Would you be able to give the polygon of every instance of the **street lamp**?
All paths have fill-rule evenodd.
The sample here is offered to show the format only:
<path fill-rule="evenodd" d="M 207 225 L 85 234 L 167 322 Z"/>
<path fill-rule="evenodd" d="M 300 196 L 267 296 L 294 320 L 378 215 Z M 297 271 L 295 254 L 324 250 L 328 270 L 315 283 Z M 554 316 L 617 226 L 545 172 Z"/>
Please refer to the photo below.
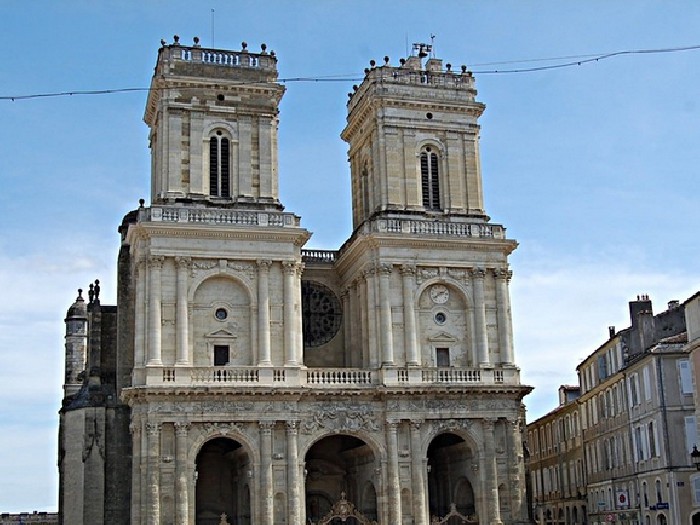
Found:
<path fill-rule="evenodd" d="M 696 469 L 700 471 L 700 450 L 699 452 L 696 445 L 694 445 L 692 450 L 690 454 L 692 464 L 695 465 Z"/>

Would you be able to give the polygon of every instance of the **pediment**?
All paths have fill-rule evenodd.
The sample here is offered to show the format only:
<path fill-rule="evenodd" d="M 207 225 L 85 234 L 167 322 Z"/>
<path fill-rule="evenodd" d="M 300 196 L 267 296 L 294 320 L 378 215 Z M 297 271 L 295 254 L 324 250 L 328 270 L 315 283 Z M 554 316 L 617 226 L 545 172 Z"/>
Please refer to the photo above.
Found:
<path fill-rule="evenodd" d="M 229 331 L 222 329 L 209 333 L 206 337 L 213 337 L 222 338 L 220 337 L 229 338 L 235 338 L 236 336 L 235 334 Z"/>
<path fill-rule="evenodd" d="M 453 343 L 457 342 L 457 339 L 448 333 L 446 332 L 441 332 L 428 338 L 429 342 L 446 342 Z"/>

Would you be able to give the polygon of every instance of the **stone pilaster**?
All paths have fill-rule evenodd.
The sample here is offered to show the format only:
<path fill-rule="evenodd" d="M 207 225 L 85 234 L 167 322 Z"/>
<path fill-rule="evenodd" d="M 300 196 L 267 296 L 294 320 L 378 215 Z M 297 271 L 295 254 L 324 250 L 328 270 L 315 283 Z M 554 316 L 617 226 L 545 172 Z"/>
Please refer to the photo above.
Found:
<path fill-rule="evenodd" d="M 189 352 L 188 308 L 188 301 L 187 297 L 188 287 L 188 278 L 190 259 L 186 257 L 175 257 L 177 268 L 176 316 L 177 336 L 177 346 L 176 365 L 186 366 L 190 365 Z"/>
<path fill-rule="evenodd" d="M 411 468 L 413 500 L 413 517 L 415 525 L 428 525 L 427 507 L 426 476 L 426 469 L 423 458 L 425 455 L 422 450 L 421 429 L 422 420 L 413 420 L 410 422 L 411 442 Z"/>
<path fill-rule="evenodd" d="M 295 320 L 295 310 L 294 306 L 295 300 L 295 289 L 296 263 L 292 262 L 283 262 L 283 271 L 284 319 L 284 339 L 285 365 L 290 366 L 298 365 L 296 347 Z"/>
<path fill-rule="evenodd" d="M 525 474 L 521 432 L 520 431 L 520 420 L 516 418 L 507 421 L 508 428 L 510 435 L 510 453 L 512 456 L 510 477 L 511 497 L 511 502 L 512 516 L 515 520 L 519 519 L 523 521 L 527 520 L 527 510 L 523 497 L 525 486 L 523 477 Z"/>
<path fill-rule="evenodd" d="M 260 496 L 259 500 L 260 506 L 260 519 L 262 525 L 273 525 L 273 486 L 271 460 L 272 456 L 272 430 L 274 427 L 274 422 L 259 422 L 260 436 L 260 474 L 259 478 Z"/>
<path fill-rule="evenodd" d="M 486 273 L 484 269 L 480 268 L 476 268 L 471 271 L 474 294 L 475 330 L 476 339 L 477 359 L 480 366 L 489 366 L 490 364 L 486 322 L 484 286 L 484 281 Z"/>
<path fill-rule="evenodd" d="M 404 340 L 406 359 L 406 364 L 416 366 L 420 364 L 418 353 L 418 349 L 416 335 L 416 326 L 414 297 L 415 283 L 415 268 L 405 265 L 401 267 L 403 291 Z"/>
<path fill-rule="evenodd" d="M 287 453 L 288 471 L 287 475 L 288 495 L 288 523 L 291 524 L 301 523 L 301 493 L 303 490 L 298 457 L 298 421 L 288 421 L 286 429 L 287 439 Z"/>
<path fill-rule="evenodd" d="M 501 362 L 505 364 L 513 364 L 514 360 L 511 333 L 511 323 L 508 284 L 513 273 L 503 268 L 494 271 L 496 282 L 496 289 L 497 311 L 498 334 Z"/>
<path fill-rule="evenodd" d="M 157 423 L 147 423 L 147 450 L 148 472 L 148 490 L 147 525 L 160 525 L 160 448 L 161 426 Z"/>
<path fill-rule="evenodd" d="M 358 309 L 360 334 L 357 339 L 361 345 L 362 363 L 362 367 L 366 367 L 370 366 L 369 352 L 368 319 L 368 313 L 367 309 L 368 302 L 367 281 L 364 276 L 358 280 Z"/>
<path fill-rule="evenodd" d="M 392 270 L 391 265 L 382 265 L 379 269 L 379 285 L 380 307 L 380 325 L 382 353 L 382 365 L 394 365 L 393 344 L 391 299 L 390 282 L 390 277 Z"/>
<path fill-rule="evenodd" d="M 483 481 L 484 499 L 485 503 L 484 508 L 487 509 L 488 514 L 487 518 L 490 525 L 501 525 L 500 512 L 500 504 L 498 492 L 498 478 L 494 436 L 495 432 L 496 419 L 482 419 L 483 431 L 484 455 L 484 476 Z"/>
<path fill-rule="evenodd" d="M 301 278 L 304 268 L 304 263 L 296 264 L 297 277 L 295 279 L 295 285 L 296 289 L 294 302 L 295 300 L 294 310 L 296 344 L 295 346 L 296 356 L 296 362 L 303 366 L 303 332 L 301 298 Z"/>
<path fill-rule="evenodd" d="M 257 262 L 258 270 L 258 345 L 259 349 L 258 356 L 258 366 L 271 366 L 270 325 L 269 290 L 269 269 L 271 265 L 271 261 L 265 260 L 261 260 Z"/>
<path fill-rule="evenodd" d="M 366 306 L 367 308 L 367 337 L 369 364 L 371 368 L 377 367 L 379 362 L 379 357 L 377 341 L 376 306 L 375 270 L 371 268 L 365 270 L 363 274 L 365 279 L 367 300 Z"/>
<path fill-rule="evenodd" d="M 142 438 L 141 427 L 139 420 L 133 420 L 129 427 L 132 437 L 132 482 L 131 505 L 131 523 L 136 524 L 141 523 L 141 491 L 142 469 L 142 457 L 141 442 Z"/>
<path fill-rule="evenodd" d="M 149 260 L 149 314 L 149 323 L 148 330 L 149 334 L 148 357 L 148 366 L 162 366 L 161 350 L 162 330 L 161 289 L 161 275 L 163 262 L 164 258 L 159 256 L 152 256 Z"/>
<path fill-rule="evenodd" d="M 398 524 L 402 523 L 401 513 L 400 487 L 398 461 L 398 422 L 394 421 L 388 421 L 386 427 L 387 451 L 387 470 L 388 478 L 387 489 L 389 513 L 389 523 L 393 523 Z"/>
<path fill-rule="evenodd" d="M 188 492 L 187 451 L 189 424 L 183 423 L 175 423 L 176 453 L 176 515 L 176 521 L 177 525 L 188 525 Z"/>
<path fill-rule="evenodd" d="M 134 365 L 139 367 L 144 365 L 146 361 L 145 319 L 147 315 L 146 308 L 147 265 L 145 259 L 139 258 L 136 267 L 136 300 L 134 308 Z"/>

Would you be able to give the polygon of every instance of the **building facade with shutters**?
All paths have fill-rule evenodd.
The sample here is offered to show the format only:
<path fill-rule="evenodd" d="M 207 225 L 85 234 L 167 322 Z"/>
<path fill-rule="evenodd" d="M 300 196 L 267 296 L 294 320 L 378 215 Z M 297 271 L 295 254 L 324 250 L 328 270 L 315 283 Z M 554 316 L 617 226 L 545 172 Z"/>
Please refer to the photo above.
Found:
<path fill-rule="evenodd" d="M 527 440 L 526 467 L 529 475 L 528 484 L 529 503 L 532 517 L 536 523 L 559 523 L 569 525 L 588 524 L 587 517 L 586 472 L 585 472 L 579 407 L 577 401 L 581 391 L 578 386 L 562 385 L 559 390 L 559 406 L 550 412 L 527 425 Z"/>
<path fill-rule="evenodd" d="M 427 525 L 461 520 L 491 525 L 527 523 L 522 435 L 524 425 L 522 399 L 531 389 L 521 383 L 513 355 L 508 258 L 517 245 L 484 211 L 478 143 L 480 104 L 471 74 L 419 53 L 395 65 L 372 65 L 349 98 L 347 124 L 341 136 L 349 144 L 354 232 L 337 252 L 303 249 L 311 235 L 279 201 L 277 149 L 278 108 L 285 89 L 278 79 L 275 53 L 205 49 L 176 41 L 160 47 L 145 112 L 152 156 L 151 198 L 125 216 L 120 227 L 117 305 L 101 305 L 98 282 L 72 304 L 66 318 L 66 375 L 59 436 L 60 512 L 62 523 L 203 524 L 310 524 L 335 522 Z"/>
<path fill-rule="evenodd" d="M 534 488 L 534 495 L 544 499 L 544 511 L 537 514 L 537 523 L 585 523 L 596 525 L 613 522 L 625 525 L 659 525 L 696 523 L 700 515 L 693 517 L 698 511 L 698 498 L 695 487 L 700 477 L 692 463 L 690 454 L 697 442 L 695 410 L 695 395 L 686 327 L 686 305 L 671 300 L 666 311 L 654 315 L 650 298 L 643 295 L 629 303 L 631 326 L 619 332 L 610 326 L 609 338 L 577 367 L 581 394 L 574 404 L 579 413 L 581 437 L 576 454 L 582 459 L 584 485 L 581 490 L 586 497 L 587 521 L 569 521 L 569 515 L 557 512 L 545 513 L 552 506 L 564 507 L 565 501 L 560 501 L 570 470 L 561 465 L 561 447 L 555 451 L 559 456 L 542 489 Z M 542 443 L 543 418 L 528 425 L 528 445 L 532 451 L 531 440 L 539 439 L 534 448 L 550 450 L 549 442 Z M 554 448 L 561 432 L 554 424 L 552 429 Z M 531 461 L 530 477 L 537 465 Z"/>

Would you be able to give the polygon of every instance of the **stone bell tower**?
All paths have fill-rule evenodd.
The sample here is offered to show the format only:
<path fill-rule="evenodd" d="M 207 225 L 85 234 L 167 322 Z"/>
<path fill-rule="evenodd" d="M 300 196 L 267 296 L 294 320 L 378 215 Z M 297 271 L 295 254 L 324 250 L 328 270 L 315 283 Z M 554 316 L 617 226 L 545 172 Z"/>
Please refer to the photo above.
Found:
<path fill-rule="evenodd" d="M 285 88 L 277 82 L 277 60 L 274 53 L 267 53 L 265 43 L 260 53 L 251 53 L 244 42 L 240 53 L 202 49 L 197 42 L 191 47 L 180 46 L 179 39 L 171 46 L 161 48 L 148 98 L 144 120 L 149 125 L 152 156 L 151 199 L 153 203 L 193 202 L 228 207 L 235 204 L 253 205 L 261 209 L 279 210 L 277 142 L 278 106 Z"/>

